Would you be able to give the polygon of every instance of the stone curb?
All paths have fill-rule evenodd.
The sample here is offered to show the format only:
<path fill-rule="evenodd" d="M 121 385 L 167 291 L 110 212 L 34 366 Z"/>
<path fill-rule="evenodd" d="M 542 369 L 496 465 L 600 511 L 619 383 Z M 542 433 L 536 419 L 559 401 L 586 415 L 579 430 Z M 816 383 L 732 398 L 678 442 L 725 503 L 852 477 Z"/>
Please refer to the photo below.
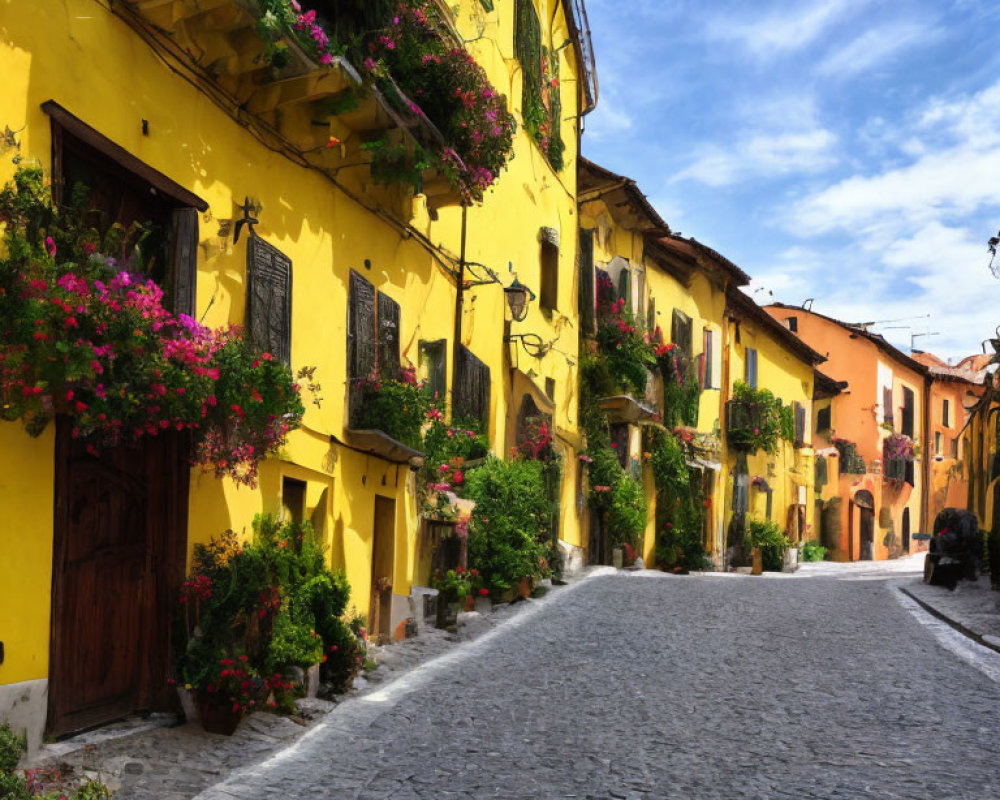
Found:
<path fill-rule="evenodd" d="M 914 594 L 903 586 L 897 586 L 898 590 L 916 603 L 924 610 L 981 646 L 1000 654 L 1000 645 L 995 644 L 982 634 L 951 618 Z"/>

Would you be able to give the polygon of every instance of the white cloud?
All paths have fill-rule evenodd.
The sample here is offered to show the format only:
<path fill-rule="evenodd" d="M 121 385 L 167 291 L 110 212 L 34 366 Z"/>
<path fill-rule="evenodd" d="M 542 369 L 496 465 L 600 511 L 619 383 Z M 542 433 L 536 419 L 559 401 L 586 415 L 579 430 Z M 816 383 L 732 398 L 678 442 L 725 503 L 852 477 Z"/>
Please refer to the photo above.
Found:
<path fill-rule="evenodd" d="M 837 138 L 829 131 L 819 127 L 796 132 L 749 133 L 736 142 L 732 148 L 725 149 L 717 145 L 703 147 L 692 163 L 674 175 L 670 181 L 693 180 L 713 187 L 726 186 L 748 178 L 764 176 L 774 177 L 795 173 L 810 173 L 824 170 L 836 162 L 835 149 Z"/>
<path fill-rule="evenodd" d="M 864 32 L 844 46 L 833 50 L 817 67 L 818 73 L 825 76 L 849 77 L 865 72 L 876 66 L 889 60 L 904 49 L 920 44 L 925 44 L 939 36 L 941 32 L 919 23 L 894 22 Z"/>
<path fill-rule="evenodd" d="M 603 96 L 601 103 L 591 116 L 586 117 L 585 130 L 589 139 L 603 139 L 618 135 L 630 130 L 633 126 L 633 118 L 625 109 Z"/>
<path fill-rule="evenodd" d="M 814 42 L 832 25 L 848 12 L 858 9 L 860 3 L 836 2 L 832 0 L 825 0 L 791 12 L 785 4 L 777 11 L 763 16 L 757 14 L 751 19 L 743 21 L 734 20 L 731 14 L 721 15 L 710 18 L 706 27 L 706 35 L 711 39 L 739 44 L 756 56 L 763 57 L 800 50 Z"/>

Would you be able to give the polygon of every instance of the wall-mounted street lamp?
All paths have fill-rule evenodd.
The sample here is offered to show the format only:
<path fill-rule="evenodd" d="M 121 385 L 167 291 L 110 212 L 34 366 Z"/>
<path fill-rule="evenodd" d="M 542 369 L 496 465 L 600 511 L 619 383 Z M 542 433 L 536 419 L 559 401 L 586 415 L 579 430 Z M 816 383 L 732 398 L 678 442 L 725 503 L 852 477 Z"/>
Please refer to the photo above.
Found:
<path fill-rule="evenodd" d="M 504 288 L 504 292 L 506 300 L 514 321 L 521 322 L 526 318 L 530 300 L 535 299 L 534 295 L 528 287 L 523 284 L 515 277 L 513 283 L 508 287 Z"/>

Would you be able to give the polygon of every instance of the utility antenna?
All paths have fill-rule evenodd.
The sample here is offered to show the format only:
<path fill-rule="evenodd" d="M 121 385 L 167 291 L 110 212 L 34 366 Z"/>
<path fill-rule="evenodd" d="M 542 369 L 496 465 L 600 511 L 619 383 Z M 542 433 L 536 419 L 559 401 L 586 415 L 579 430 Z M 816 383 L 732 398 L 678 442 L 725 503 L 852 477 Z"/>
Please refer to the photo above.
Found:
<path fill-rule="evenodd" d="M 926 314 L 894 319 L 870 321 L 854 323 L 847 323 L 852 327 L 860 328 L 867 332 L 870 327 L 886 325 L 890 323 L 894 323 L 922 319 L 930 319 L 931 313 Z"/>
<path fill-rule="evenodd" d="M 941 334 L 938 332 L 926 332 L 924 333 L 915 333 L 911 334 L 911 343 L 910 348 L 911 354 L 915 349 L 915 341 L 917 338 L 927 336 L 927 337 L 934 336 L 938 336 Z"/>

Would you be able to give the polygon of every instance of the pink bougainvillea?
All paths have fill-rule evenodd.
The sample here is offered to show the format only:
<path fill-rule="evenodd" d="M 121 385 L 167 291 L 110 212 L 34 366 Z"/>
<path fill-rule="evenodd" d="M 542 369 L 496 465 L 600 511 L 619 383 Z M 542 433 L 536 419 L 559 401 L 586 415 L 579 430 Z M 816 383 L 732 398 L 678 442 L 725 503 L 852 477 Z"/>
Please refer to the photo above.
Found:
<path fill-rule="evenodd" d="M 304 413 L 297 389 L 286 366 L 249 346 L 237 328 L 209 329 L 185 314 L 173 315 L 165 306 L 161 287 L 139 273 L 143 265 L 102 255 L 105 243 L 97 231 L 84 227 L 73 209 L 54 209 L 39 168 L 20 166 L 12 183 L 0 190 L 0 222 L 4 223 L 5 256 L 0 261 L 0 410 L 4 419 L 22 421 L 31 435 L 38 435 L 57 414 L 72 420 L 71 436 L 85 440 L 90 451 L 169 432 L 192 432 L 196 462 L 219 475 L 254 484 L 259 461 L 276 450 Z"/>

